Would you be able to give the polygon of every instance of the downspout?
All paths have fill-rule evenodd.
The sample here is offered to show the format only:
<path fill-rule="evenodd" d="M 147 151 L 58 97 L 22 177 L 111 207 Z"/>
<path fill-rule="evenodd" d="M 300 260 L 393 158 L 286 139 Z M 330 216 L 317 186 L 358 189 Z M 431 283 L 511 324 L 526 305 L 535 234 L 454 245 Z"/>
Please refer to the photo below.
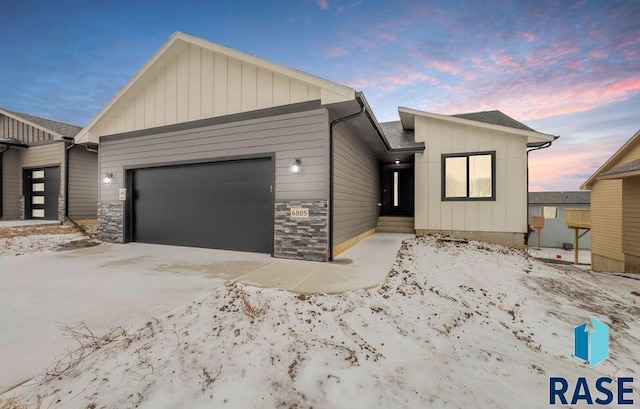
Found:
<path fill-rule="evenodd" d="M 365 112 L 365 105 L 357 96 L 356 99 L 360 105 L 360 109 L 358 112 L 334 119 L 330 124 L 329 134 L 330 164 L 330 185 L 329 196 L 328 229 L 329 261 L 333 261 L 333 230 L 334 208 L 334 142 L 333 144 L 334 136 L 333 131 L 335 125 L 358 117 Z"/>
<path fill-rule="evenodd" d="M 530 217 L 529 207 L 530 209 L 529 197 L 529 153 L 535 151 L 547 148 L 551 146 L 553 141 L 550 141 L 540 146 L 527 150 L 527 190 L 526 188 L 527 194 L 527 204 L 526 206 L 527 210 L 526 223 L 527 227 L 527 231 L 524 236 L 524 243 L 527 247 L 530 236 L 533 231 L 529 223 Z"/>
<path fill-rule="evenodd" d="M 9 150 L 9 146 L 7 145 L 0 145 L 0 218 L 4 217 L 3 216 L 3 153 L 8 150 Z"/>

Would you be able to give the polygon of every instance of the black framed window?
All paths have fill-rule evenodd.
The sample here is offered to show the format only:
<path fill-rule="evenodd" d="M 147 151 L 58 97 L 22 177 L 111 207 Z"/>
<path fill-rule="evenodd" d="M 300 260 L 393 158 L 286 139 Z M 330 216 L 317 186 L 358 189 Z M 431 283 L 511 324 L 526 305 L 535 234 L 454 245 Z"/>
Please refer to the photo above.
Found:
<path fill-rule="evenodd" d="M 465 200 L 478 201 L 495 201 L 495 187 L 496 151 L 489 151 L 485 152 L 442 154 L 442 201 L 461 201 Z"/>

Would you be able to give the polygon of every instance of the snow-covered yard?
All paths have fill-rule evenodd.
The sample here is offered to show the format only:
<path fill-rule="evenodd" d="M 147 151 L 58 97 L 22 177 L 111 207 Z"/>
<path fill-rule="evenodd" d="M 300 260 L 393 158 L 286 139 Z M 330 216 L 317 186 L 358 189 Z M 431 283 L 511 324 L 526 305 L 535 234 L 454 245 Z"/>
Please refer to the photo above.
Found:
<path fill-rule="evenodd" d="M 58 408 L 203 408 L 218 407 L 241 408 L 450 408 L 535 408 L 548 406 L 549 376 L 573 379 L 583 376 L 593 380 L 601 375 L 638 377 L 640 370 L 640 281 L 634 277 L 590 273 L 567 266 L 548 266 L 528 257 L 522 252 L 476 242 L 452 242 L 434 235 L 406 241 L 387 280 L 380 287 L 334 295 L 298 295 L 281 290 L 261 289 L 237 284 L 224 287 L 148 322 L 142 329 L 117 329 L 107 337 L 94 336 L 85 328 L 68 328 L 68 333 L 78 341 L 79 349 L 54 361 L 41 376 L 0 397 L 0 407 L 14 397 L 27 407 Z M 610 325 L 611 358 L 593 368 L 573 357 L 573 328 L 587 320 L 591 315 Z M 631 396 L 640 405 L 640 389 L 637 378 Z"/>
<path fill-rule="evenodd" d="M 66 247 L 71 248 L 84 245 L 88 238 L 71 225 L 25 225 L 21 226 L 4 227 L 0 228 L 0 256 L 15 256 L 30 253 L 55 250 Z"/>

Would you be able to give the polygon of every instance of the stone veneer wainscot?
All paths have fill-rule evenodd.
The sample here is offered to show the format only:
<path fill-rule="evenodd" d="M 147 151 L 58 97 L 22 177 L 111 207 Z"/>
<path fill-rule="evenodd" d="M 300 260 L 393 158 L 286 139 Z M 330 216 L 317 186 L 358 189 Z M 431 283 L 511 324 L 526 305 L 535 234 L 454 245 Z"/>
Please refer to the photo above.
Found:
<path fill-rule="evenodd" d="M 124 219 L 124 203 L 98 203 L 98 225 L 97 230 L 101 240 L 108 242 L 119 243 L 123 243 L 124 241 L 123 229 Z"/>
<path fill-rule="evenodd" d="M 303 201 L 275 201 L 274 233 L 274 257 L 283 258 L 325 262 L 329 259 L 328 234 L 328 202 L 324 200 L 307 200 Z M 290 214 L 292 208 L 304 208 L 309 209 L 309 218 L 291 218 Z"/>

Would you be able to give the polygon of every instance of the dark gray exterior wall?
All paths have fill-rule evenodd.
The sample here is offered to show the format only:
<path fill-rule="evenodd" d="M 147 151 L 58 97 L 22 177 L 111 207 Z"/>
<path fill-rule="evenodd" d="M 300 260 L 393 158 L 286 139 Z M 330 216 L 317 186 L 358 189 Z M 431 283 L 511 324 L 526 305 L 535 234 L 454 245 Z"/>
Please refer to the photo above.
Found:
<path fill-rule="evenodd" d="M 3 214 L 0 220 L 16 220 L 21 218 L 20 205 L 20 199 L 22 195 L 21 188 L 21 171 L 19 161 L 19 154 L 22 149 L 16 148 L 12 148 L 2 154 L 2 179 L 3 177 L 2 190 Z"/>
<path fill-rule="evenodd" d="M 123 242 L 122 228 L 123 208 L 118 199 L 118 189 L 126 186 L 125 169 L 185 162 L 205 162 L 237 157 L 268 155 L 275 155 L 275 171 L 274 202 L 280 208 L 300 206 L 315 209 L 327 204 L 329 193 L 329 127 L 328 112 L 324 107 L 310 110 L 201 127 L 127 138 L 107 138 L 101 141 L 99 159 L 99 178 L 108 173 L 113 173 L 113 181 L 110 185 L 100 182 L 99 197 L 99 224 L 102 235 L 110 241 Z M 291 234 L 297 230 L 321 229 L 318 224 L 327 225 L 327 212 L 314 212 L 312 227 L 306 219 L 286 219 L 287 229 L 274 229 L 274 243 L 281 243 L 277 256 L 288 257 L 294 253 L 301 258 L 318 260 L 328 258 L 328 244 L 309 239 L 299 241 L 291 240 Z M 295 158 L 300 158 L 302 162 L 299 174 L 291 174 L 291 165 Z"/>
<path fill-rule="evenodd" d="M 590 205 L 586 204 L 529 204 L 529 216 L 541 216 L 541 207 L 545 206 L 554 207 L 558 207 L 558 219 L 545 219 L 545 226 L 541 232 L 541 246 L 546 247 L 561 248 L 563 243 L 574 243 L 574 230 L 568 228 L 566 224 L 565 209 L 590 209 Z M 580 239 L 580 249 L 591 249 L 591 233 L 589 232 Z M 529 240 L 529 246 L 537 246 L 538 242 L 538 237 L 537 232 L 533 232 Z M 584 232 L 584 229 L 579 232 Z"/>
<path fill-rule="evenodd" d="M 99 180 L 98 173 L 98 153 L 87 151 L 85 147 L 76 145 L 68 151 L 68 169 L 69 175 L 68 198 L 69 202 L 68 207 L 69 217 L 76 220 L 91 219 L 97 219 L 97 211 Z"/>
<path fill-rule="evenodd" d="M 375 229 L 380 210 L 379 206 L 381 190 L 380 167 L 378 160 L 348 128 L 345 123 L 336 126 L 334 130 L 334 201 L 333 240 L 334 248 L 368 231 Z"/>

